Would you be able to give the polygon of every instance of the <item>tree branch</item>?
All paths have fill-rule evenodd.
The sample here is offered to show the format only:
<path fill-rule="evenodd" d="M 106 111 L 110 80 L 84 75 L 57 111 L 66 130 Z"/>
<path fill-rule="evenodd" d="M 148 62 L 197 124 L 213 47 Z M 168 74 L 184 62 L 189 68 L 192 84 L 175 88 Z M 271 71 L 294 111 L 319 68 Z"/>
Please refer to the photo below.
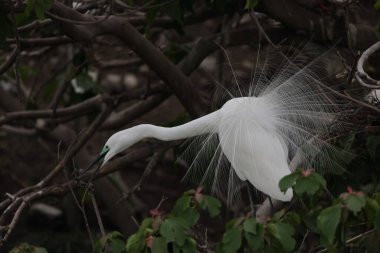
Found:
<path fill-rule="evenodd" d="M 110 34 L 116 36 L 128 45 L 144 61 L 156 72 L 158 76 L 167 83 L 189 112 L 194 117 L 198 117 L 207 111 L 205 101 L 203 101 L 199 91 L 195 88 L 187 77 L 165 56 L 150 42 L 139 33 L 126 19 L 112 15 L 107 19 L 99 22 L 96 26 L 76 25 L 68 23 L 64 23 L 60 20 L 55 20 L 61 23 L 66 33 L 75 40 L 88 40 L 101 34 Z M 81 14 L 57 1 L 55 1 L 50 11 L 58 16 L 77 21 L 89 22 L 97 20 L 93 17 Z"/>
<path fill-rule="evenodd" d="M 375 53 L 375 52 L 380 50 L 380 41 L 378 41 L 363 52 L 357 63 L 357 72 L 355 73 L 355 77 L 361 86 L 372 89 L 380 89 L 380 81 L 372 78 L 366 73 L 364 69 L 364 65 L 367 61 L 370 56 Z"/>
<path fill-rule="evenodd" d="M 7 71 L 11 66 L 12 68 L 13 63 L 16 61 L 19 50 L 17 42 L 16 45 L 15 44 L 14 48 L 11 53 L 5 61 L 0 66 L 0 75 Z"/>

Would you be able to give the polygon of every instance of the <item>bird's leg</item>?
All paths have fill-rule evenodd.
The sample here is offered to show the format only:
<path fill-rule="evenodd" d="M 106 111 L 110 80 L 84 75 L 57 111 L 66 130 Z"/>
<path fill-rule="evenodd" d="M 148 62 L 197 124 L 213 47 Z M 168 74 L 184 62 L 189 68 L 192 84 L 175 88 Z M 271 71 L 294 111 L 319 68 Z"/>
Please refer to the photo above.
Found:
<path fill-rule="evenodd" d="M 273 217 L 274 213 L 274 208 L 272 200 L 270 196 L 268 196 L 269 201 L 271 208 L 270 216 Z"/>
<path fill-rule="evenodd" d="M 247 182 L 247 187 L 248 195 L 250 203 L 251 213 L 252 217 L 256 217 L 256 209 L 253 203 L 252 198 L 251 191 L 248 183 Z"/>

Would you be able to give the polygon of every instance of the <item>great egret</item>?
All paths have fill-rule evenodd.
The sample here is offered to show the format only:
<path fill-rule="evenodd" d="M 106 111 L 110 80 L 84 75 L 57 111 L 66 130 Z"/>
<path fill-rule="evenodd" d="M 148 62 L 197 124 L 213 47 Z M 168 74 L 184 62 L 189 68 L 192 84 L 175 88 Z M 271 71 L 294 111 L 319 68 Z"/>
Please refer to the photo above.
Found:
<path fill-rule="evenodd" d="M 208 142 L 216 135 L 217 143 L 211 157 L 210 165 L 204 168 L 208 175 L 216 178 L 221 174 L 218 167 L 221 167 L 223 156 L 227 159 L 237 177 L 243 181 L 247 180 L 257 189 L 275 199 L 283 201 L 290 201 L 294 193 L 289 188 L 285 193 L 280 190 L 278 185 L 281 178 L 292 172 L 289 163 L 296 153 L 301 154 L 300 164 L 312 166 L 316 162 L 322 162 L 327 160 L 314 157 L 327 144 L 317 137 L 326 134 L 331 123 L 334 119 L 334 113 L 336 106 L 318 84 L 319 80 L 315 73 L 310 70 L 315 61 L 301 68 L 294 63 L 300 59 L 297 55 L 269 77 L 265 69 L 251 79 L 252 87 L 246 96 L 238 97 L 233 97 L 224 104 L 220 109 L 202 117 L 179 126 L 168 128 L 145 124 L 139 125 L 113 134 L 107 141 L 101 153 L 104 158 L 103 165 L 113 157 L 144 138 L 153 138 L 165 141 L 170 141 L 202 135 L 208 135 L 203 143 L 203 147 L 199 150 L 200 155 L 205 150 Z M 209 173 L 210 167 L 214 167 L 213 171 Z M 213 180 L 215 185 L 217 180 Z"/>

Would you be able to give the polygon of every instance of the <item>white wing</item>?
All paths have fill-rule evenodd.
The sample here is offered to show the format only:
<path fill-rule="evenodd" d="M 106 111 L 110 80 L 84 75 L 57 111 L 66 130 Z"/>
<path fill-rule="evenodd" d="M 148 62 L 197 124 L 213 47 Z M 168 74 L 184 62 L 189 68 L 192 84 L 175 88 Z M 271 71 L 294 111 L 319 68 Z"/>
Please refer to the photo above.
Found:
<path fill-rule="evenodd" d="M 268 113 L 268 108 L 264 110 L 259 104 L 247 106 L 247 103 L 256 102 L 260 99 L 252 98 L 239 98 L 231 100 L 221 109 L 223 117 L 218 129 L 218 133 L 222 150 L 230 162 L 239 178 L 244 181 L 248 180 L 254 187 L 273 198 L 283 201 L 290 201 L 293 195 L 291 189 L 284 194 L 279 188 L 279 182 L 281 178 L 291 173 L 288 164 L 288 150 L 282 138 L 268 123 L 268 116 L 264 116 Z M 246 113 L 247 108 L 254 111 L 249 114 Z M 253 112 L 260 111 L 260 115 Z"/>

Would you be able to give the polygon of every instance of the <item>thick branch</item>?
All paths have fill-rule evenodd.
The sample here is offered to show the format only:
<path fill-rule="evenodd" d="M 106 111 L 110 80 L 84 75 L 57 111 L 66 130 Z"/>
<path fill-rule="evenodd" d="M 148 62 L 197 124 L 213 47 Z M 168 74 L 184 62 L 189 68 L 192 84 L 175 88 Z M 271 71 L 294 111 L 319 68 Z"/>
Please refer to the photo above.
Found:
<path fill-rule="evenodd" d="M 366 73 L 364 69 L 364 65 L 367 61 L 370 56 L 375 53 L 375 52 L 380 50 L 380 41 L 374 44 L 366 50 L 363 53 L 359 59 L 357 63 L 357 72 L 355 73 L 355 77 L 358 82 L 363 86 L 367 88 L 374 89 L 380 89 L 380 81 L 372 78 Z"/>
<path fill-rule="evenodd" d="M 144 61 L 167 83 L 189 112 L 194 118 L 204 114 L 207 110 L 199 91 L 195 88 L 187 77 L 166 57 L 150 42 L 145 38 L 124 18 L 111 16 L 95 25 L 76 25 L 68 23 L 63 23 L 62 26 L 66 33 L 75 40 L 80 39 L 88 40 L 100 34 L 111 34 L 119 38 L 127 44 Z M 94 17 L 84 15 L 64 5 L 59 2 L 55 1 L 51 9 L 51 12 L 64 18 L 79 21 L 90 22 L 96 20 Z M 61 23 L 63 21 L 56 20 Z"/>
<path fill-rule="evenodd" d="M 159 95 L 154 95 L 131 106 L 115 114 L 111 115 L 109 119 L 105 121 L 101 128 L 103 130 L 119 128 L 130 122 L 135 119 L 156 107 L 169 97 L 169 94 L 157 94 Z"/>

